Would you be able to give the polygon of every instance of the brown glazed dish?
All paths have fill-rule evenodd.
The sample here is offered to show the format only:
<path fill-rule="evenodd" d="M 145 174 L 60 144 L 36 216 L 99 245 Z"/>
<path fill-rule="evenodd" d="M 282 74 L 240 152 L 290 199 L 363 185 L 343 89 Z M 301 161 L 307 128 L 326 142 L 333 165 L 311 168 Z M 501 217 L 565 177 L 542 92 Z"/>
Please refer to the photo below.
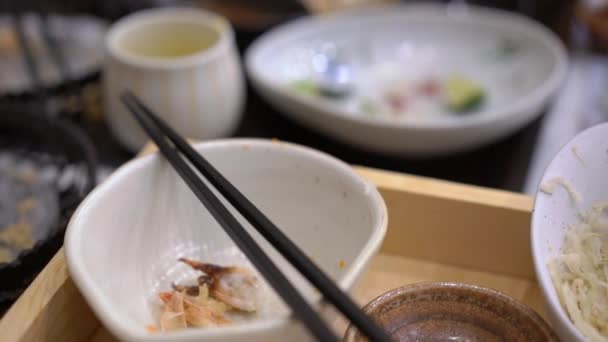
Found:
<path fill-rule="evenodd" d="M 559 341 L 550 327 L 535 311 L 514 299 L 496 291 L 472 285 L 456 283 L 433 282 L 410 285 L 392 290 L 378 297 L 364 307 L 364 311 L 371 316 L 397 341 L 533 341 L 537 342 L 550 341 Z M 367 341 L 353 326 L 349 326 L 344 337 L 345 342 Z"/>

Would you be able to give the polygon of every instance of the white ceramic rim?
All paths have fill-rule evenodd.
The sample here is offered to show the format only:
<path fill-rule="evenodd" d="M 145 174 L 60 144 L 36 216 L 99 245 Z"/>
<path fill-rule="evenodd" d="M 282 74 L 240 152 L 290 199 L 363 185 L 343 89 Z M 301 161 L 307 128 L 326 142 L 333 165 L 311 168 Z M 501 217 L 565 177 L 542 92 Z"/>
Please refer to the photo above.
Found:
<path fill-rule="evenodd" d="M 160 7 L 138 11 L 123 18 L 111 26 L 106 36 L 105 43 L 107 53 L 112 57 L 126 64 L 137 67 L 156 69 L 172 69 L 187 68 L 208 62 L 219 57 L 234 44 L 234 32 L 228 20 L 217 14 L 197 8 L 176 7 L 164 8 Z M 174 22 L 176 21 L 194 23 L 215 31 L 218 35 L 218 39 L 211 47 L 180 57 L 159 57 L 139 56 L 128 52 L 118 47 L 119 40 L 127 31 L 139 25 L 153 23 Z"/>
<path fill-rule="evenodd" d="M 117 181 L 152 163 L 155 158 L 161 158 L 157 152 L 128 162 L 115 171 L 111 176 L 93 190 L 81 204 L 72 216 L 65 235 L 64 248 L 68 269 L 77 286 L 97 316 L 109 330 L 122 339 L 144 341 L 160 341 L 170 339 L 174 341 L 188 340 L 195 338 L 216 337 L 228 334 L 249 334 L 275 328 L 288 323 L 290 316 L 215 329 L 188 329 L 171 333 L 171 335 L 159 334 L 154 335 L 145 333 L 140 329 L 124 329 L 120 321 L 112 315 L 112 306 L 96 294 L 101 292 L 95 283 L 84 270 L 83 262 L 78 258 L 78 252 L 84 228 L 79 222 L 94 203 L 107 192 L 111 190 Z M 360 253 L 350 265 L 338 284 L 341 289 L 345 290 L 352 287 L 357 277 L 363 270 L 372 257 L 379 249 L 386 233 L 388 221 L 386 204 L 375 186 L 360 176 L 346 163 L 325 153 L 303 146 L 285 142 L 275 142 L 263 139 L 239 139 L 216 140 L 194 144 L 195 149 L 200 147 L 227 146 L 250 146 L 250 148 L 288 148 L 296 153 L 319 160 L 329 167 L 337 169 L 352 182 L 366 184 L 370 190 L 369 194 L 376 217 L 373 233 Z"/>
<path fill-rule="evenodd" d="M 531 244 L 534 266 L 536 275 L 549 309 L 554 317 L 558 319 L 561 325 L 565 327 L 572 336 L 576 336 L 579 341 L 587 340 L 571 321 L 560 302 L 552 279 L 548 271 L 545 260 L 541 260 L 542 240 L 542 230 L 540 229 L 541 215 L 536 209 L 539 198 L 540 188 L 536 193 L 531 222 Z M 550 171 L 556 167 L 555 164 L 558 156 L 564 153 L 570 153 L 571 146 L 574 146 L 579 139 L 584 139 L 585 136 L 591 134 L 596 130 L 601 130 L 608 131 L 608 123 L 604 123 L 589 128 L 580 133 L 574 138 L 564 145 L 554 157 L 546 168 L 539 185 L 546 181 L 546 176 Z"/>
<path fill-rule="evenodd" d="M 248 48 L 245 56 L 246 68 L 248 74 L 254 82 L 274 92 L 273 96 L 281 96 L 312 108 L 321 108 L 318 112 L 322 116 L 331 116 L 364 125 L 385 128 L 413 128 L 421 130 L 446 130 L 467 127 L 480 127 L 492 122 L 506 118 L 510 115 L 526 116 L 529 109 L 540 107 L 558 90 L 567 73 L 568 58 L 565 49 L 560 41 L 550 30 L 526 17 L 502 10 L 467 5 L 467 16 L 447 16 L 447 5 L 419 3 L 364 7 L 363 9 L 348 10 L 343 12 L 322 17 L 305 17 L 277 27 L 262 35 Z M 316 31 L 316 26 L 343 21 L 366 21 L 366 17 L 375 16 L 368 21 L 382 21 L 382 14 L 395 16 L 396 12 L 404 17 L 431 18 L 435 20 L 448 20 L 483 24 L 494 27 L 498 30 L 515 32 L 536 40 L 550 52 L 556 61 L 556 65 L 549 77 L 538 87 L 520 99 L 507 106 L 496 108 L 486 115 L 462 117 L 460 120 L 419 122 L 407 122 L 386 120 L 359 115 L 355 116 L 305 95 L 271 81 L 255 66 L 257 57 L 267 44 L 279 44 L 283 41 L 293 39 L 293 35 L 306 35 L 308 31 Z"/>

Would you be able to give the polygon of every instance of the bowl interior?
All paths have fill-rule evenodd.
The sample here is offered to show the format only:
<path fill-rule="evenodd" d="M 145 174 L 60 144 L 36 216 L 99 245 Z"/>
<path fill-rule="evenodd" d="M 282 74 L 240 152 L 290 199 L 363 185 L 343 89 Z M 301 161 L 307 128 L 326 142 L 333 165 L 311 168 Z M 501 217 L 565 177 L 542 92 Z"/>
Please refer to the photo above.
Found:
<path fill-rule="evenodd" d="M 573 199 L 564 188 L 558 186 L 552 194 L 548 194 L 541 191 L 537 192 L 532 221 L 532 247 L 537 276 L 545 295 L 558 332 L 563 331 L 561 338 L 570 337 L 583 338 L 570 321 L 566 313 L 562 308 L 546 265 L 551 260 L 559 253 L 563 242 L 565 232 L 570 224 L 580 223 L 579 213 L 589 210 L 595 203 L 608 201 L 608 179 L 606 175 L 608 168 L 608 124 L 602 124 L 593 127 L 581 133 L 561 149 L 547 168 L 541 181 L 541 185 L 560 178 L 577 194 L 578 200 Z"/>
<path fill-rule="evenodd" d="M 120 337 L 146 336 L 146 326 L 156 322 L 160 303 L 157 298 L 158 291 L 169 290 L 172 282 L 193 281 L 197 275 L 187 267 L 177 262 L 178 257 L 187 257 L 224 265 L 252 266 L 168 164 L 156 154 L 132 162 L 121 168 L 92 193 L 81 206 L 70 223 L 66 240 L 66 252 L 69 268 L 78 286 L 104 323 Z M 383 202 L 373 185 L 359 177 L 345 164 L 318 152 L 286 143 L 254 140 L 234 140 L 199 144 L 196 148 L 315 261 L 344 288 L 350 287 L 371 255 L 379 248 L 386 228 L 386 214 Z M 309 298 L 316 296 L 264 240 L 261 245 Z M 280 317 L 285 313 L 274 296 L 267 293 L 270 299 L 261 306 L 260 317 Z M 196 330 L 203 335 L 212 329 Z"/>
<path fill-rule="evenodd" d="M 500 115 L 494 109 L 509 107 L 538 96 L 532 94 L 547 92 L 541 88 L 554 77 L 557 70 L 563 67 L 563 53 L 557 40 L 542 27 L 516 15 L 473 7 L 462 9 L 431 5 L 406 5 L 353 12 L 322 18 L 306 18 L 276 29 L 259 40 L 249 52 L 248 67 L 254 78 L 287 96 L 293 97 L 303 103 L 316 106 L 341 115 L 369 118 L 376 121 L 432 123 L 438 121 L 462 121 L 465 117 L 448 113 L 445 109 L 432 110 L 424 107 L 437 115 L 403 116 L 370 115 L 361 109 L 361 99 L 376 96 L 372 94 L 386 78 L 380 75 L 410 79 L 429 77 L 441 78 L 454 74 L 462 74 L 480 83 L 486 91 L 486 105 L 466 116 L 467 120 L 482 115 Z M 351 65 L 357 90 L 354 96 L 342 101 L 306 96 L 297 92 L 290 84 L 295 80 L 306 79 L 314 75 L 315 55 L 329 43 L 334 45 Z"/>

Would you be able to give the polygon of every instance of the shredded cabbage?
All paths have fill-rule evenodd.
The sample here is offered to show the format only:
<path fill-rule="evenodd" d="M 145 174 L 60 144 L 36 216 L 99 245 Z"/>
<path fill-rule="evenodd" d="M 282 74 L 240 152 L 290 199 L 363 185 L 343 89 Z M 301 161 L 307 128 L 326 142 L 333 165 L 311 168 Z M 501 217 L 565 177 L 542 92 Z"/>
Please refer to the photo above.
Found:
<path fill-rule="evenodd" d="M 608 204 L 604 203 L 594 206 L 590 212 L 581 214 L 582 222 L 578 224 L 570 226 L 566 232 L 560 254 L 548 263 L 548 267 L 561 303 L 576 327 L 591 341 L 608 341 L 608 223 L 607 214 Z"/>
<path fill-rule="evenodd" d="M 549 180 L 540 185 L 540 190 L 545 193 L 550 195 L 554 193 L 558 186 L 559 186 L 566 190 L 572 201 L 578 203 L 581 201 L 581 197 L 568 182 L 564 179 L 560 177 L 549 179 Z"/>

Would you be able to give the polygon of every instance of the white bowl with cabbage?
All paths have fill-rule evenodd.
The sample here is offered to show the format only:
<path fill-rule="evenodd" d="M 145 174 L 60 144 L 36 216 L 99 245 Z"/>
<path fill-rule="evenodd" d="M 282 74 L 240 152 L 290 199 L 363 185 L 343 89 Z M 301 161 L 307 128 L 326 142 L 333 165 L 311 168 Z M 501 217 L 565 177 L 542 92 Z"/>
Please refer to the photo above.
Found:
<path fill-rule="evenodd" d="M 532 217 L 532 248 L 536 273 L 548 306 L 551 321 L 555 330 L 563 341 L 608 341 L 608 122 L 591 128 L 581 133 L 562 148 L 547 168 L 539 186 Z"/>

